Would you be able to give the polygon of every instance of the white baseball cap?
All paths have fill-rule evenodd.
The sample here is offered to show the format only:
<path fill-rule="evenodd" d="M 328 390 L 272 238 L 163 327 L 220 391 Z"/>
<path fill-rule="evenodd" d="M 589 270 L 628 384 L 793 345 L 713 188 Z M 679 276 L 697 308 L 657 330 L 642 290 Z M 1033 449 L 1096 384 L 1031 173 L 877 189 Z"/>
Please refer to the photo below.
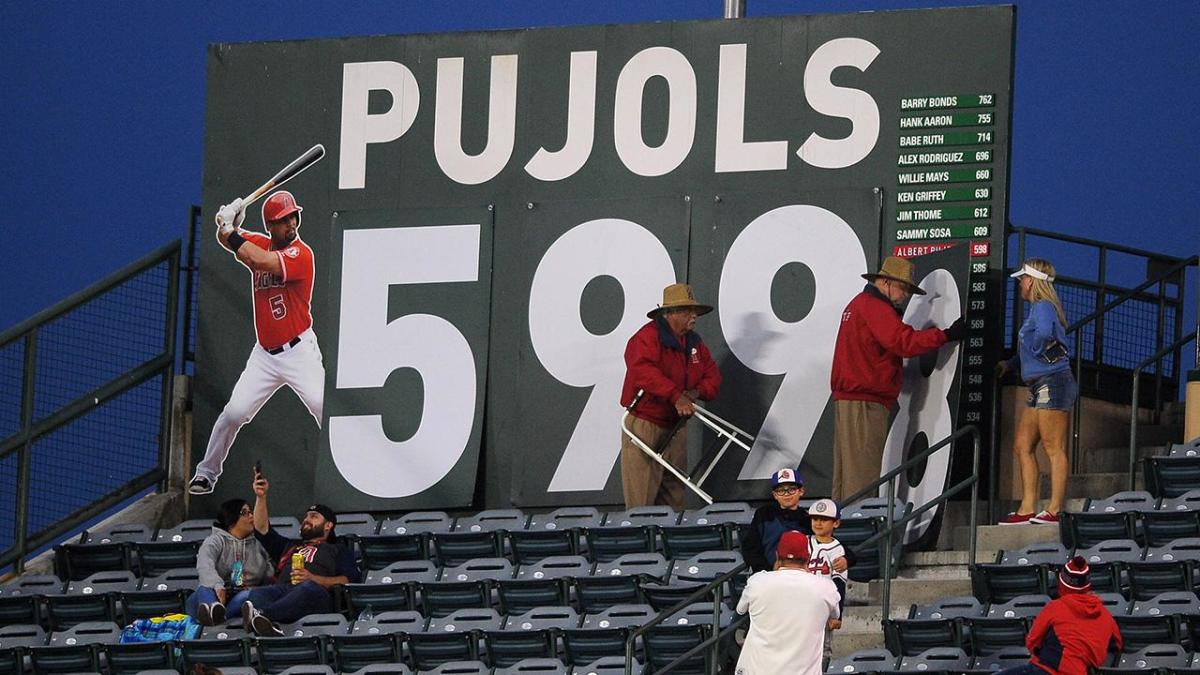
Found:
<path fill-rule="evenodd" d="M 807 513 L 811 516 L 831 518 L 836 520 L 840 518 L 840 510 L 836 502 L 831 499 L 826 498 L 815 501 L 809 508 Z"/>

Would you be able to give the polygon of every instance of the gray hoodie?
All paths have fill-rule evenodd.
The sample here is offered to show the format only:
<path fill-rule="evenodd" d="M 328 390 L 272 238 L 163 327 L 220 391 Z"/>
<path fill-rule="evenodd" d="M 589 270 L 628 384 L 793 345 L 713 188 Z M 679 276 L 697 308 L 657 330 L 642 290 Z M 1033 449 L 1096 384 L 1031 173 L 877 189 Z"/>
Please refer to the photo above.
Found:
<path fill-rule="evenodd" d="M 197 565 L 199 585 L 217 589 L 225 587 L 231 578 L 235 561 L 241 560 L 243 565 L 242 586 L 247 587 L 263 585 L 272 577 L 272 566 L 265 550 L 253 534 L 243 539 L 238 539 L 225 530 L 214 526 L 210 535 L 203 542 L 198 552 Z"/>

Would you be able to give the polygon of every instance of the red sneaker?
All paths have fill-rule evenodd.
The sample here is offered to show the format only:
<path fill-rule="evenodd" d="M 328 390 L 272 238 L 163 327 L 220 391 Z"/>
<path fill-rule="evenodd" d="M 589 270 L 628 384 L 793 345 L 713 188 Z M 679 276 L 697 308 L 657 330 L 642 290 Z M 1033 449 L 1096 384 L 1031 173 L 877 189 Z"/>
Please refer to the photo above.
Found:
<path fill-rule="evenodd" d="M 1057 514 L 1053 514 L 1047 511 L 1043 510 L 1036 515 L 1029 519 L 1031 523 L 1057 525 L 1060 521 Z"/>
<path fill-rule="evenodd" d="M 1024 514 L 1012 512 L 998 522 L 999 525 L 1017 525 L 1029 523 L 1034 516 L 1034 513 Z"/>

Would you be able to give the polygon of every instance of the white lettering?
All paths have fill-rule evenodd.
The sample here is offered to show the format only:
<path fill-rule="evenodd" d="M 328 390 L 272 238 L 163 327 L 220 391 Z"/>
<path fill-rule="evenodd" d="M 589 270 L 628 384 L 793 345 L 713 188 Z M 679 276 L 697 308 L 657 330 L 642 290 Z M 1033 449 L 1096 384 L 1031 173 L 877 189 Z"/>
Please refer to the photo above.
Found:
<path fill-rule="evenodd" d="M 339 189 L 361 189 L 365 187 L 366 158 L 368 144 L 392 142 L 408 131 L 416 117 L 420 100 L 419 88 L 412 72 L 404 65 L 391 61 L 344 63 L 343 78 L 339 163 Z M 393 103 L 386 113 L 371 115 L 368 111 L 369 94 L 373 90 L 389 91 Z"/>
<path fill-rule="evenodd" d="M 463 151 L 461 144 L 463 81 L 463 58 L 459 57 L 438 59 L 434 131 L 434 150 L 436 160 L 447 177 L 461 184 L 474 185 L 483 183 L 497 176 L 507 163 L 513 150 L 515 134 L 518 55 L 512 54 L 492 56 L 488 112 L 488 133 L 486 146 L 479 154 L 469 155 Z"/>
<path fill-rule="evenodd" d="M 880 119 L 878 106 L 870 94 L 862 90 L 835 86 L 832 82 L 832 75 L 835 69 L 842 66 L 852 66 L 864 72 L 879 54 L 879 49 L 872 43 L 859 38 L 840 38 L 829 41 L 817 48 L 808 61 L 804 75 L 804 93 L 809 105 L 817 112 L 828 116 L 848 118 L 853 125 L 850 135 L 843 139 L 833 140 L 812 133 L 797 151 L 797 155 L 808 164 L 821 168 L 836 169 L 852 166 L 868 156 L 877 143 L 880 129 Z"/>
<path fill-rule="evenodd" d="M 629 170 L 641 176 L 661 176 L 677 168 L 689 154 L 694 141 L 697 107 L 697 88 L 695 74 L 686 57 L 675 49 L 664 47 L 651 47 L 638 52 L 625 66 L 618 77 L 614 103 L 614 143 L 618 155 Z M 656 76 L 664 78 L 669 86 L 669 111 L 666 137 L 660 146 L 653 148 L 646 145 L 642 133 L 642 103 L 644 88 L 649 79 Z"/>
<path fill-rule="evenodd" d="M 555 181 L 564 179 L 576 173 L 587 161 L 593 148 L 594 136 L 597 69 L 597 51 L 583 51 L 571 53 L 566 140 L 561 150 L 553 152 L 541 147 L 524 167 L 531 176 L 544 181 Z"/>
<path fill-rule="evenodd" d="M 715 172 L 721 172 L 779 170 L 787 168 L 787 141 L 769 141 L 745 142 L 745 114 L 746 43 L 724 45 L 720 46 L 715 154 Z"/>

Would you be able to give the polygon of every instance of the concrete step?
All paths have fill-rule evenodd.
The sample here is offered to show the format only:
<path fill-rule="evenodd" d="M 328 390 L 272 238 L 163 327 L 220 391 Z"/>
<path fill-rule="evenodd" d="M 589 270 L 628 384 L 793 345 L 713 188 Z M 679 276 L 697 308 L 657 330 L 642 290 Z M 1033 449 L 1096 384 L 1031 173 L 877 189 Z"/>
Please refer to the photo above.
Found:
<path fill-rule="evenodd" d="M 1129 479 L 1127 469 L 1115 472 L 1092 472 L 1076 474 L 1068 476 L 1067 494 L 1068 498 L 1105 498 L 1117 492 L 1129 490 Z M 1044 499 L 1050 495 L 1049 474 L 1042 474 L 1040 482 L 1040 493 Z M 1144 483 L 1140 471 L 1137 472 L 1134 489 L 1139 490 L 1144 489 Z"/>
<path fill-rule="evenodd" d="M 860 650 L 881 648 L 885 647 L 882 629 L 878 626 L 872 631 L 849 632 L 845 630 L 833 631 L 831 638 L 831 654 L 833 659 L 842 658 Z"/>
<path fill-rule="evenodd" d="M 1022 524 L 1024 525 L 991 525 L 979 527 L 977 531 L 977 549 L 983 551 L 1008 550 L 1018 550 L 1033 544 L 1060 542 L 1060 531 L 1058 525 Z M 954 533 L 955 548 L 966 549 L 969 539 L 969 527 L 958 527 Z M 977 556 L 977 560 L 982 560 L 982 556 Z"/>
<path fill-rule="evenodd" d="M 970 580 L 966 569 L 962 568 L 955 576 L 924 578 L 908 578 L 900 577 L 892 580 L 890 592 L 890 605 L 907 606 L 913 604 L 927 604 L 935 600 L 947 597 L 971 595 Z M 867 595 L 868 604 L 882 604 L 883 580 L 873 580 L 867 584 Z"/>
<path fill-rule="evenodd" d="M 901 562 L 902 569 L 912 569 L 954 567 L 965 569 L 969 559 L 969 553 L 965 550 L 940 550 L 934 551 L 911 552 L 903 555 Z M 996 549 L 982 549 L 977 547 L 976 562 L 990 562 L 995 559 Z"/>

